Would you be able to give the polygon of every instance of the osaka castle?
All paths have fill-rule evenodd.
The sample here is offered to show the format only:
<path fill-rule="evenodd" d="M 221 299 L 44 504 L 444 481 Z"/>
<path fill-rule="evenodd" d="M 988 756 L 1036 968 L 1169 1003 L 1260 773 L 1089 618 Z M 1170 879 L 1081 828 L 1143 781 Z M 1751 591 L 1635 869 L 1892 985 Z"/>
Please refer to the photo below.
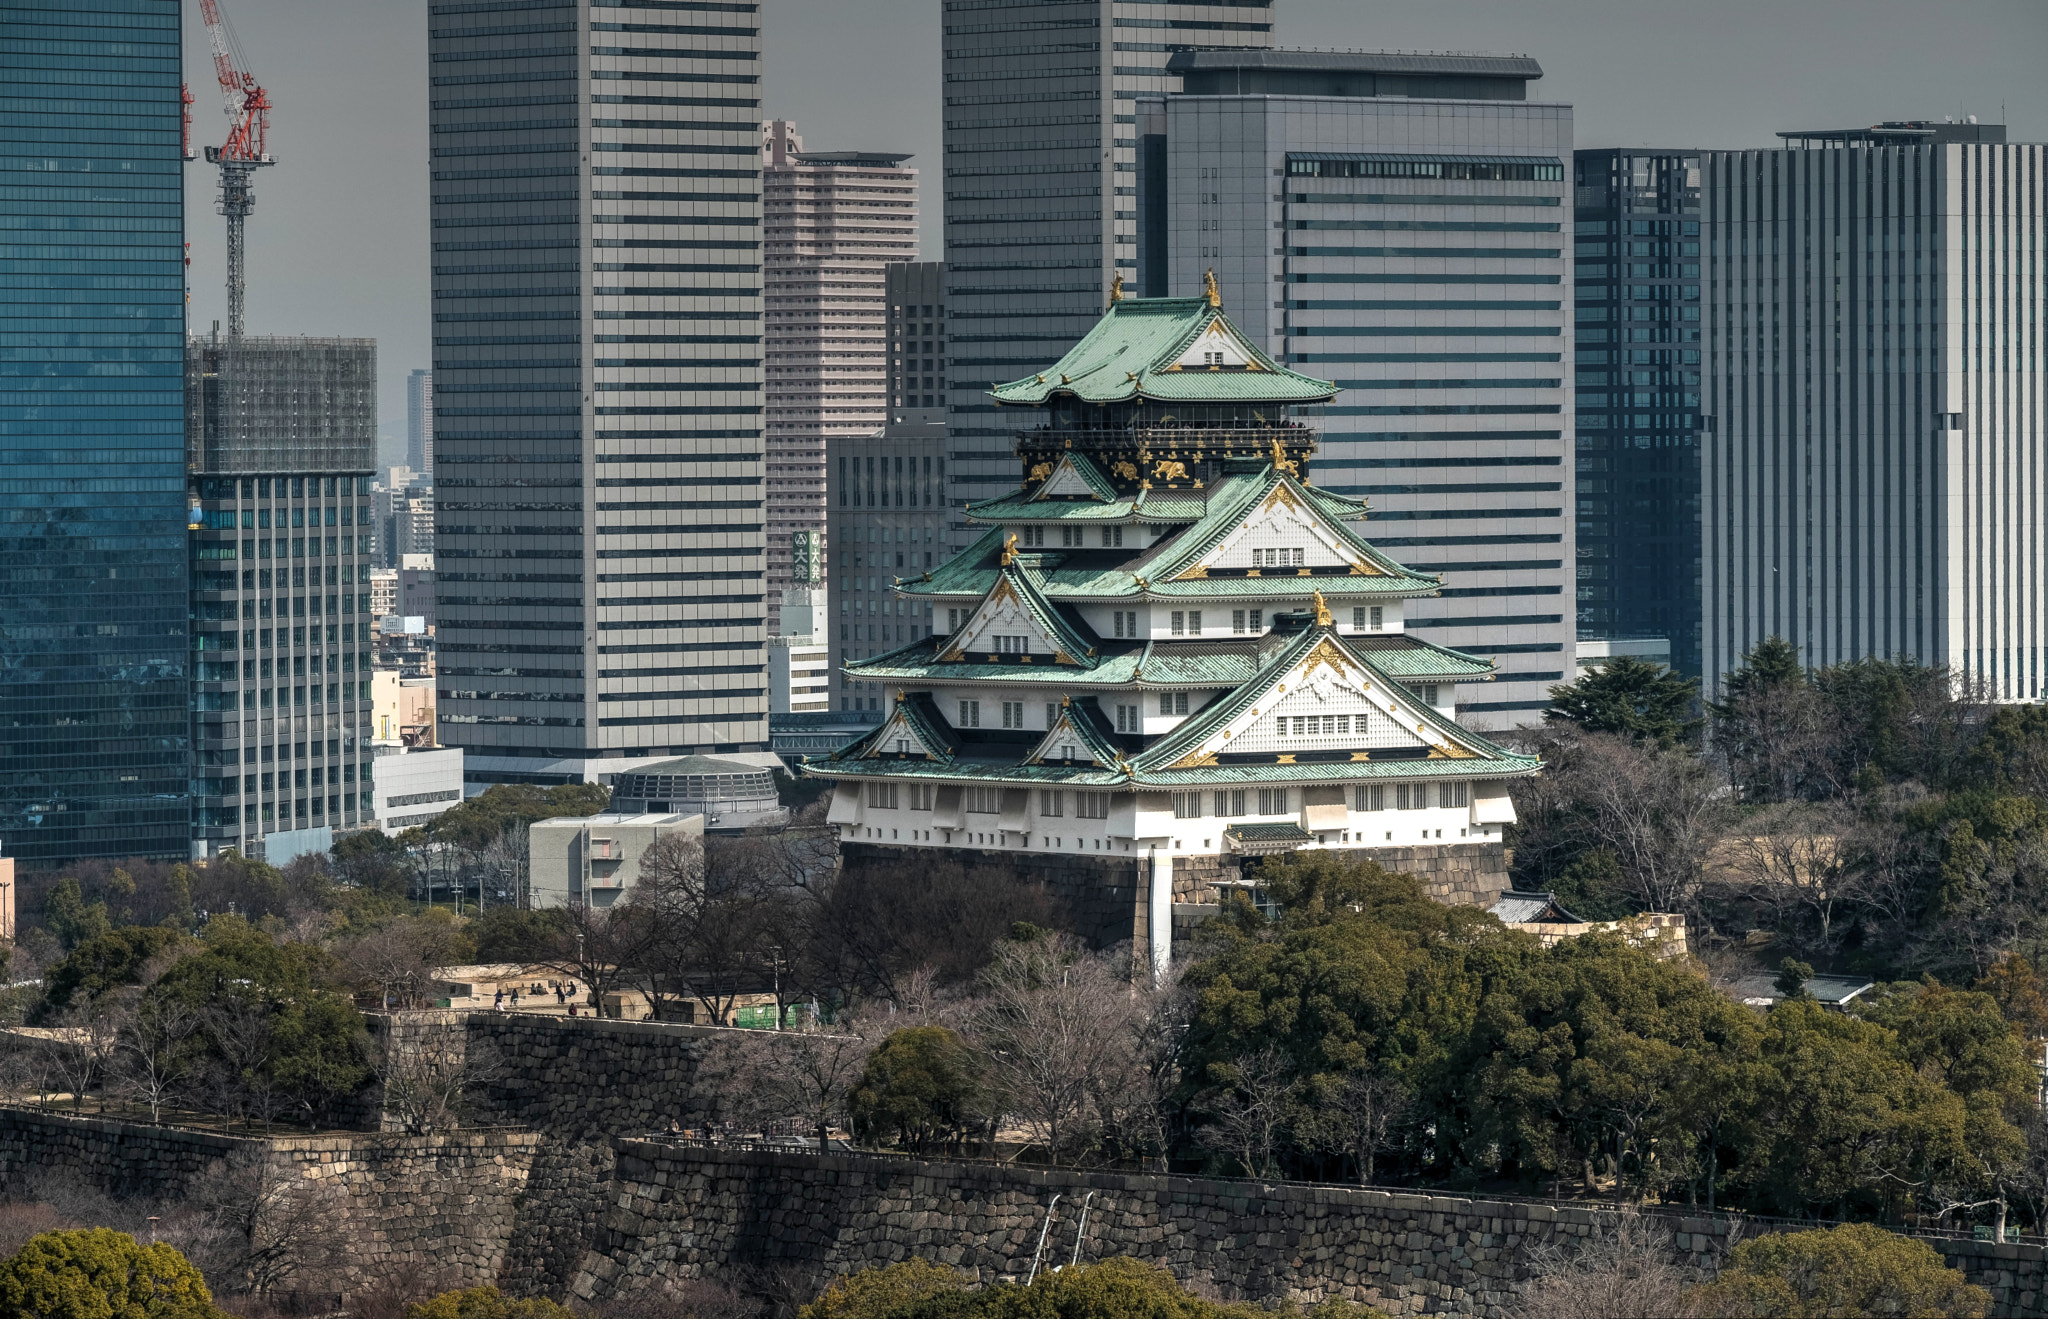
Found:
<path fill-rule="evenodd" d="M 1299 849 L 1343 849 L 1422 876 L 1442 899 L 1490 903 L 1506 883 L 1500 829 L 1514 819 L 1506 783 L 1540 767 L 1457 723 L 1459 691 L 1493 678 L 1491 660 L 1441 647 L 1403 629 L 1406 602 L 1438 593 L 1441 577 L 1408 570 L 1369 543 L 1367 503 L 1318 490 L 1310 479 L 1316 434 L 1296 417 L 1335 395 L 1336 385 L 1285 369 L 1243 336 L 1221 309 L 1213 288 L 1201 298 L 1114 299 L 1097 325 L 1053 366 L 990 390 L 998 405 L 1019 410 L 1020 487 L 964 512 L 986 531 L 956 558 L 894 589 L 933 608 L 934 635 L 844 668 L 890 692 L 879 727 L 805 770 L 835 782 L 829 814 L 849 868 L 944 851 L 1045 882 L 1098 938 L 1164 945 L 1173 903 L 1214 901 L 1217 888 L 1237 883 L 1242 859 Z"/>

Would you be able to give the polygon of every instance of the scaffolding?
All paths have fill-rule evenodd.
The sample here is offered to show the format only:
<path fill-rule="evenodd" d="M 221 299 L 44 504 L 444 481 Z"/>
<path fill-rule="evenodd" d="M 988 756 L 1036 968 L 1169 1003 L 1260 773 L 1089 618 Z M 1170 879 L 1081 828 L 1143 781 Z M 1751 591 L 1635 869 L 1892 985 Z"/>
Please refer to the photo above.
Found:
<path fill-rule="evenodd" d="M 186 354 L 186 443 L 188 472 L 209 475 L 368 472 L 375 467 L 377 428 L 375 339 L 271 336 L 224 338 L 189 339 Z"/>

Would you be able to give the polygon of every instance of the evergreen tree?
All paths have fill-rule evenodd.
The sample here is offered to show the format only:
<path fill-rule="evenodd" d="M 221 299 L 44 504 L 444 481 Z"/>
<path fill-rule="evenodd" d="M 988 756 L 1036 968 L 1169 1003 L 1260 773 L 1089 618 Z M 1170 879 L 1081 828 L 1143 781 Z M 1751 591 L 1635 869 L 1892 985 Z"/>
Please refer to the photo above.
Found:
<path fill-rule="evenodd" d="M 1678 674 L 1661 665 L 1632 656 L 1621 656 L 1581 676 L 1576 682 L 1551 688 L 1551 706 L 1545 713 L 1546 722 L 1570 722 L 1589 730 L 1623 735 L 1635 740 L 1650 739 L 1665 747 L 1696 744 L 1705 721 L 1694 714 L 1698 691 L 1697 681 Z"/>

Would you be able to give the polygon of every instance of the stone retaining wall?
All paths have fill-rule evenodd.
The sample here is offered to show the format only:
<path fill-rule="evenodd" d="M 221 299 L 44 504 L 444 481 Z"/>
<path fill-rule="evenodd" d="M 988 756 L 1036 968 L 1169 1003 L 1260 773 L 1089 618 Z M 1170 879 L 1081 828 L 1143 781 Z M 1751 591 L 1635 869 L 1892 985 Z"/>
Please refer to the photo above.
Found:
<path fill-rule="evenodd" d="M 1006 1168 L 983 1164 L 919 1162 L 875 1156 L 743 1151 L 621 1140 L 609 1209 L 569 1291 L 589 1302 L 632 1293 L 659 1276 L 715 1276 L 736 1266 L 796 1267 L 818 1285 L 833 1276 L 914 1256 L 939 1261 L 988 1281 L 1026 1273 L 1052 1197 L 1060 1196 L 1045 1247 L 1048 1264 L 1072 1258 L 1084 1203 L 1088 1211 L 1080 1258 L 1129 1255 L 1166 1264 L 1183 1282 L 1209 1284 L 1228 1297 L 1312 1303 L 1335 1295 L 1375 1304 L 1397 1315 L 1452 1314 L 1514 1319 L 1532 1251 L 1612 1232 L 1612 1210 L 1338 1188 Z M 2040 1247 L 1939 1240 L 1935 1245 L 1974 1281 L 1993 1290 L 1998 1316 L 2039 1315 L 2048 1299 L 2048 1264 Z M 1709 1277 L 1719 1266 L 1727 1219 L 1666 1217 L 1678 1262 L 1697 1278 Z"/>
<path fill-rule="evenodd" d="M 243 1137 L 18 1109 L 0 1109 L 0 1185 L 10 1190 L 39 1175 L 69 1176 L 111 1195 L 179 1199 L 224 1165 L 259 1162 L 278 1185 L 306 1184 L 335 1198 L 321 1209 L 345 1244 L 339 1280 L 344 1287 L 363 1285 L 402 1265 L 429 1268 L 457 1286 L 494 1282 L 505 1272 L 519 1206 L 540 1137 L 522 1131 L 480 1131 L 417 1137 L 359 1133 L 290 1137 Z"/>

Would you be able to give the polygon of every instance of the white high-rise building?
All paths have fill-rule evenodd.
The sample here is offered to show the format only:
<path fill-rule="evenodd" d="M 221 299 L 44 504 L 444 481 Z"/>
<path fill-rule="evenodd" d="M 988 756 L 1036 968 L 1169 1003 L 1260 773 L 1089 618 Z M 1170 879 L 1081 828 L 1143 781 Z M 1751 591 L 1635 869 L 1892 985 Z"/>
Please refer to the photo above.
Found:
<path fill-rule="evenodd" d="M 407 378 L 408 439 L 407 465 L 431 484 L 433 461 L 433 372 L 427 369 L 414 369 Z"/>
<path fill-rule="evenodd" d="M 1460 698 L 1460 717 L 1493 729 L 1539 721 L 1551 687 L 1575 677 L 1572 373 L 1574 307 L 1570 271 L 1572 107 L 1526 98 L 1542 69 L 1529 57 L 1226 49 L 1173 55 L 1180 92 L 1138 102 L 1140 271 L 1147 293 L 1197 294 L 1210 271 L 1232 320 L 1278 361 L 1333 381 L 1339 392 L 1325 405 L 1298 411 L 1321 418 L 1322 440 L 1310 466 L 1316 487 L 1369 504 L 1372 539 L 1415 570 L 1445 575 L 1445 589 L 1410 606 L 1405 627 L 1438 644 L 1495 660 L 1492 682 Z"/>
<path fill-rule="evenodd" d="M 1275 0 L 1165 5 L 1096 0 L 943 0 L 943 129 L 949 361 L 942 364 L 948 386 L 950 532 L 958 549 L 977 533 L 962 511 L 967 502 L 1001 495 L 1015 485 L 1012 432 L 984 391 L 1041 367 L 1094 327 L 1118 272 L 1137 291 L 1138 230 L 1136 97 L 1179 90 L 1180 79 L 1165 67 L 1175 51 L 1272 46 Z"/>
<path fill-rule="evenodd" d="M 747 0 L 687 12 L 615 0 L 553 9 L 437 5 L 430 20 L 437 621 L 442 739 L 463 749 L 472 782 L 604 782 L 637 764 L 693 754 L 768 754 L 765 624 L 761 255 L 760 14 Z"/>
<path fill-rule="evenodd" d="M 888 418 L 886 266 L 914 258 L 917 246 L 917 171 L 902 164 L 908 153 L 807 152 L 793 122 L 775 120 L 763 124 L 764 207 L 763 248 L 768 617 L 771 631 L 780 631 L 780 606 L 792 583 L 791 536 L 802 531 L 821 538 L 826 530 L 826 452 L 835 440 L 870 434 Z"/>
<path fill-rule="evenodd" d="M 2047 146 L 2006 144 L 2003 125 L 1913 122 L 1842 131 L 1786 133 L 1782 149 L 1711 153 L 1704 157 L 1706 371 L 1702 443 L 1704 666 L 1709 691 L 1760 641 L 1775 635 L 1794 643 L 1813 666 L 1890 655 L 1946 666 L 2004 700 L 2038 700 L 2048 691 L 2048 506 L 2048 403 L 2044 403 L 2043 246 L 2048 220 Z"/>

